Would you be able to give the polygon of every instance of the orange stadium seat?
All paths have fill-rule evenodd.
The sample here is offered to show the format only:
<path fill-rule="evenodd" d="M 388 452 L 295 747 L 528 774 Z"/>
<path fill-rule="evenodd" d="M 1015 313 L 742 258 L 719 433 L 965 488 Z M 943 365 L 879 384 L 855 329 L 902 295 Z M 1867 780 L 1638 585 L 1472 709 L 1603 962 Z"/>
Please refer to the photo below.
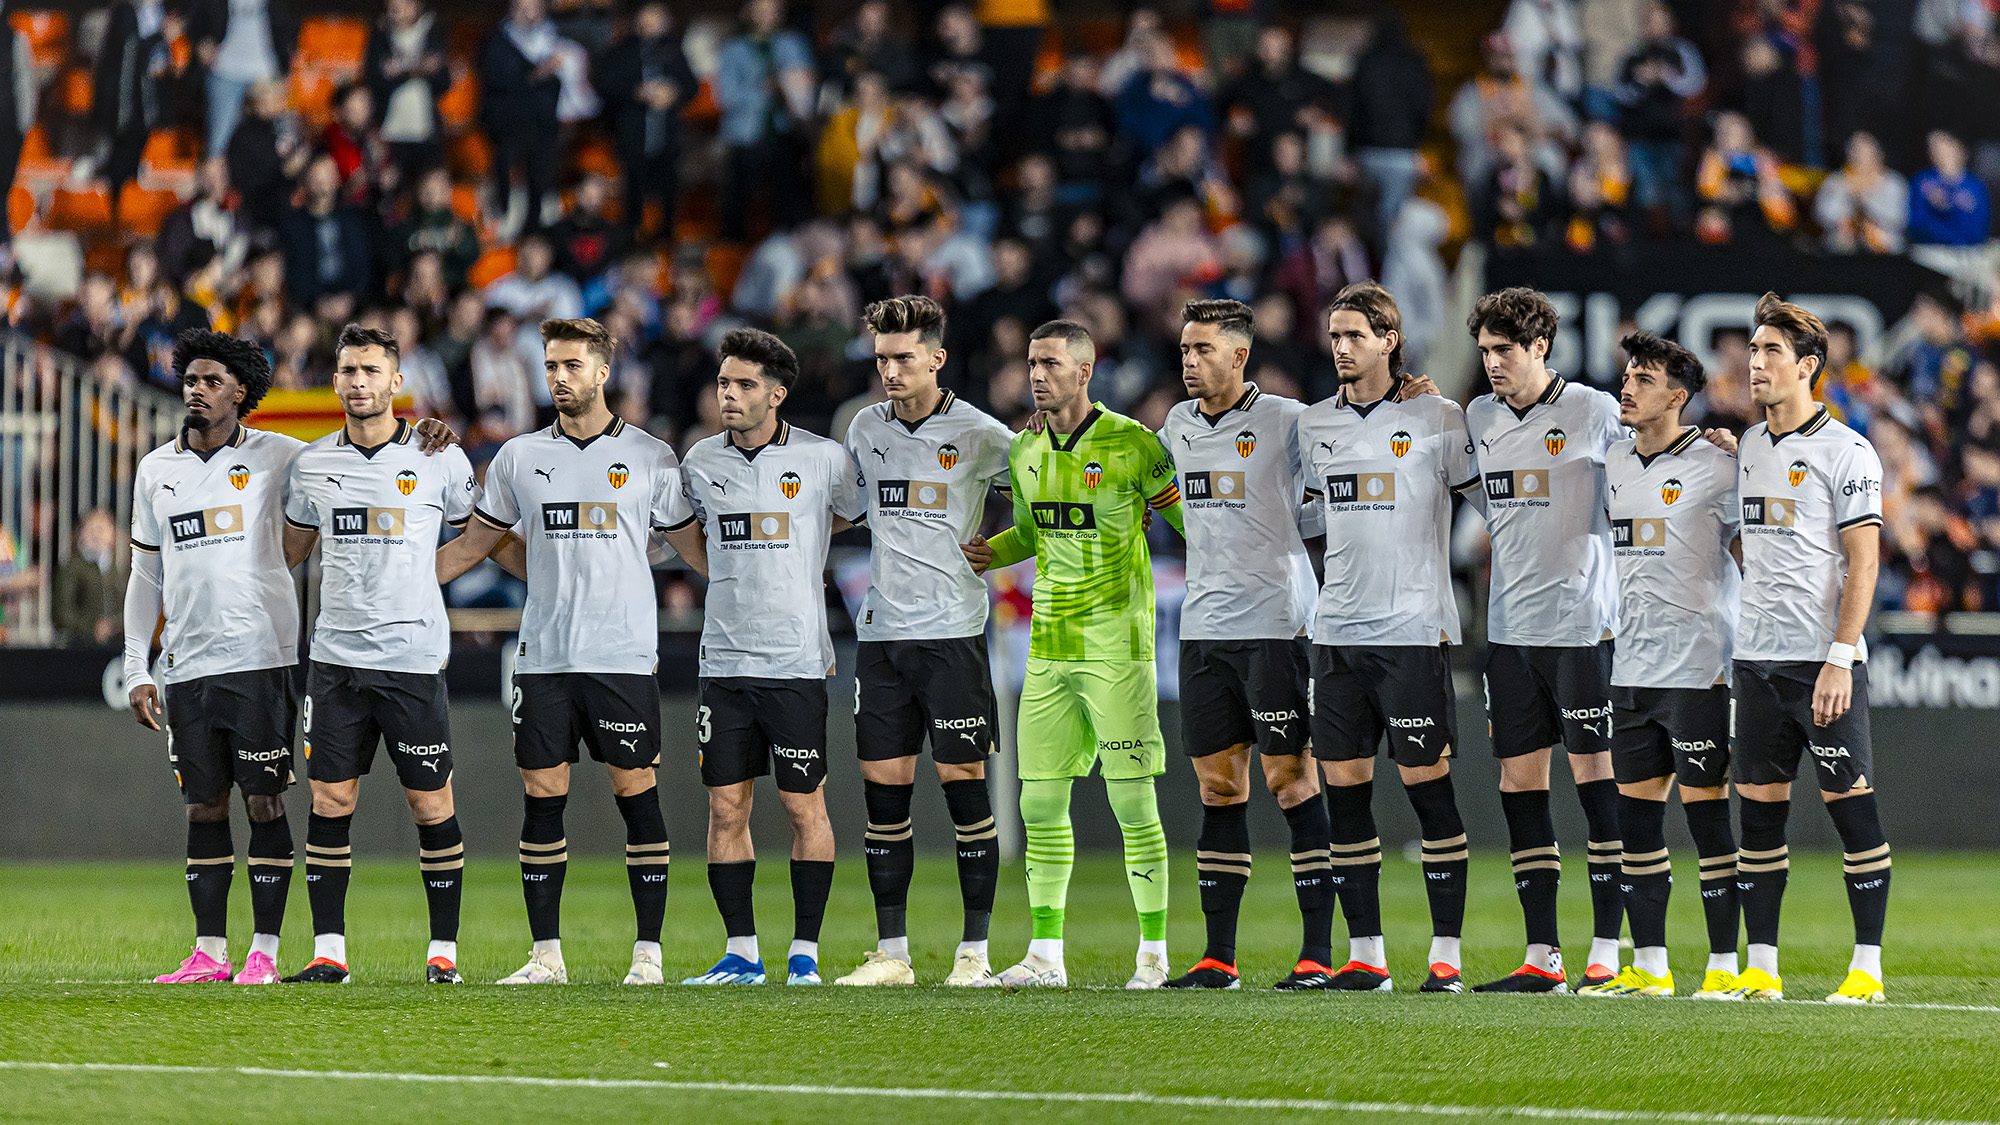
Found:
<path fill-rule="evenodd" d="M 337 71 L 345 69 L 350 77 L 359 73 L 364 61 L 369 32 L 367 23 L 361 18 L 342 16 L 317 16 L 308 18 L 301 23 L 295 65 L 301 62 Z"/>
<path fill-rule="evenodd" d="M 476 131 L 469 131 L 450 142 L 447 151 L 447 163 L 455 175 L 463 177 L 483 177 L 489 173 L 492 163 L 491 144 L 484 135 Z"/>
<path fill-rule="evenodd" d="M 437 102 L 439 115 L 448 130 L 464 130 L 474 123 L 478 107 L 479 85 L 470 65 L 455 62 L 450 68 L 454 80 Z"/>
<path fill-rule="evenodd" d="M 476 187 L 460 182 L 453 185 L 451 206 L 454 213 L 466 222 L 476 224 L 480 221 L 478 191 Z"/>
<path fill-rule="evenodd" d="M 746 248 L 732 244 L 715 244 L 707 249 L 704 260 L 707 271 L 717 291 L 723 294 L 731 293 L 750 252 Z"/>
<path fill-rule="evenodd" d="M 468 285 L 476 289 L 481 289 L 513 270 L 516 263 L 516 252 L 510 245 L 486 250 L 468 272 Z"/>
<path fill-rule="evenodd" d="M 74 118 L 84 118 L 90 113 L 94 105 L 95 84 L 88 69 L 80 65 L 64 68 L 54 83 L 57 102 L 64 114 Z"/>
<path fill-rule="evenodd" d="M 573 166 L 581 173 L 598 175 L 615 179 L 621 175 L 622 168 L 610 143 L 602 134 L 593 134 L 580 139 L 572 161 Z"/>
<path fill-rule="evenodd" d="M 67 57 L 70 41 L 69 15 L 60 11 L 35 10 L 31 11 L 13 11 L 8 18 L 9 24 L 29 47 L 33 64 L 38 69 L 47 69 L 59 65 Z"/>
<path fill-rule="evenodd" d="M 331 101 L 336 84 L 332 76 L 317 67 L 302 64 L 294 66 L 290 77 L 291 103 L 315 130 L 323 128 L 331 120 Z"/>
<path fill-rule="evenodd" d="M 127 182 L 119 194 L 118 219 L 119 227 L 126 232 L 152 237 L 157 236 L 166 219 L 179 205 L 179 196 L 172 190 L 152 190 L 143 188 L 136 182 Z"/>
<path fill-rule="evenodd" d="M 81 190 L 59 187 L 53 193 L 46 218 L 47 225 L 53 230 L 90 231 L 108 229 L 112 223 L 110 194 L 102 187 L 92 186 Z"/>
<path fill-rule="evenodd" d="M 17 234 L 24 230 L 34 219 L 36 211 L 36 203 L 31 193 L 24 186 L 17 183 L 11 187 L 8 196 L 8 215 L 9 229 Z"/>

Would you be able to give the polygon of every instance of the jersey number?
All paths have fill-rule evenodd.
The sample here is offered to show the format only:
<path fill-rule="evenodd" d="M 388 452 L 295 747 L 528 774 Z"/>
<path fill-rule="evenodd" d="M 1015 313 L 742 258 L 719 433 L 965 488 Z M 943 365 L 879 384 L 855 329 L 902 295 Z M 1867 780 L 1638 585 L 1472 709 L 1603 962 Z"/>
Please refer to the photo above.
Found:
<path fill-rule="evenodd" d="M 302 733 L 311 734 L 313 708 L 313 699 L 309 694 L 302 698 L 301 717 L 301 725 Z"/>
<path fill-rule="evenodd" d="M 712 737 L 711 718 L 712 712 L 709 706 L 704 705 L 698 708 L 696 725 L 698 741 L 704 744 L 708 743 Z"/>
<path fill-rule="evenodd" d="M 520 710 L 523 700 L 523 691 L 517 686 L 512 688 L 511 694 L 510 715 L 511 724 L 518 727 L 521 723 Z"/>
<path fill-rule="evenodd" d="M 858 676 L 855 683 L 854 715 L 858 716 L 861 712 L 862 706 L 862 686 Z"/>

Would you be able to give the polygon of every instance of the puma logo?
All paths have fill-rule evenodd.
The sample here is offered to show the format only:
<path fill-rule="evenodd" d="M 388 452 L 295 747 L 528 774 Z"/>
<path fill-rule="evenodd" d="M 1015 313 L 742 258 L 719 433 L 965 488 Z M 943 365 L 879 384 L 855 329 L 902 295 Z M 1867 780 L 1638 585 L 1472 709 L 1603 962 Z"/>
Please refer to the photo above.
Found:
<path fill-rule="evenodd" d="M 160 486 L 161 489 L 177 496 L 177 487 L 172 484 L 162 483 Z"/>
<path fill-rule="evenodd" d="M 1420 750 L 1425 749 L 1425 741 L 1427 737 L 1427 733 L 1412 733 L 1406 734 L 1406 738 L 1416 746 Z"/>
<path fill-rule="evenodd" d="M 635 753 L 637 752 L 637 739 L 618 739 L 620 745 L 625 747 Z"/>
<path fill-rule="evenodd" d="M 1288 724 L 1272 724 L 1271 730 L 1275 737 L 1282 739 L 1287 737 L 1288 728 Z"/>
<path fill-rule="evenodd" d="M 727 480 L 710 480 L 711 485 L 719 492 L 726 494 Z"/>
<path fill-rule="evenodd" d="M 434 759 L 422 759 L 421 764 L 431 769 L 436 773 L 439 769 L 439 763 Z"/>
<path fill-rule="evenodd" d="M 1601 729 L 1599 724 L 1587 722 L 1582 724 L 1583 729 L 1602 738 L 1609 738 L 1609 729 Z M 1606 728 L 1610 725 L 1607 720 L 1603 725 Z"/>
<path fill-rule="evenodd" d="M 1130 876 L 1142 879 L 1150 883 L 1154 882 L 1152 870 L 1150 869 L 1144 872 L 1133 870 L 1128 872 Z"/>
<path fill-rule="evenodd" d="M 344 486 L 342 483 L 342 478 L 338 476 L 327 475 L 323 477 L 325 481 L 344 491 Z"/>
<path fill-rule="evenodd" d="M 1192 447 L 1192 439 L 1191 435 L 1183 434 L 1181 436 L 1185 446 L 1191 453 Z"/>
<path fill-rule="evenodd" d="M 553 467 L 546 469 L 533 469 L 533 473 L 544 478 L 547 482 L 552 483 L 552 477 Z"/>
<path fill-rule="evenodd" d="M 1140 754 L 1128 754 L 1128 758 L 1133 762 L 1143 764 L 1144 760 Z"/>
<path fill-rule="evenodd" d="M 1619 492 L 1621 486 L 1616 484 L 1610 484 L 1608 486 L 1611 496 L 1615 499 Z"/>
<path fill-rule="evenodd" d="M 972 732 L 968 732 L 960 731 L 959 736 L 975 746 L 980 745 L 979 736 Z"/>
<path fill-rule="evenodd" d="M 881 463 L 886 464 L 886 454 L 883 450 L 871 446 L 870 451 L 879 458 L 878 459 Z"/>
<path fill-rule="evenodd" d="M 1033 465 L 1027 467 L 1029 472 L 1039 479 L 1039 470 L 1037 466 L 1031 466 Z"/>
<path fill-rule="evenodd" d="M 1697 770 L 1705 770 L 1705 756 L 1699 758 L 1690 756 L 1686 759 L 1692 767 Z"/>
<path fill-rule="evenodd" d="M 1478 443 L 1482 450 L 1490 452 L 1490 442 L 1486 439 L 1482 438 L 1478 439 Z"/>
<path fill-rule="evenodd" d="M 799 769 L 802 775 L 809 775 L 810 771 L 807 763 L 800 761 L 793 760 L 786 763 L 794 768 Z"/>
<path fill-rule="evenodd" d="M 1334 451 L 1334 443 L 1327 441 L 1321 441 L 1317 443 L 1316 448 L 1323 449 L 1331 456 Z"/>

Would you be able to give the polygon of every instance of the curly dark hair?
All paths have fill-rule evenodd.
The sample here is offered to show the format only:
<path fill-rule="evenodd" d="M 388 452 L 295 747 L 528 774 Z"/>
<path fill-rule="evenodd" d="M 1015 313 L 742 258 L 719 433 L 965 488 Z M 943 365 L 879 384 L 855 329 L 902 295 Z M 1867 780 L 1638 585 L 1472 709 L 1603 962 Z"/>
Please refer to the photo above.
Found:
<path fill-rule="evenodd" d="M 915 295 L 891 297 L 868 305 L 863 315 L 866 328 L 876 334 L 917 333 L 919 341 L 926 347 L 934 350 L 942 345 L 946 326 L 946 312 L 937 302 L 926 296 Z"/>
<path fill-rule="evenodd" d="M 238 418 L 248 416 L 271 388 L 272 378 L 269 360 L 261 345 L 205 329 L 188 329 L 176 337 L 171 367 L 177 379 L 184 376 L 189 365 L 195 360 L 208 359 L 218 362 L 245 388 L 245 395 L 237 407 Z"/>
<path fill-rule="evenodd" d="M 1526 349 L 1536 339 L 1543 339 L 1553 346 L 1559 323 L 1556 311 L 1545 295 L 1531 288 L 1513 287 L 1483 296 L 1477 301 L 1467 323 L 1468 330 L 1475 339 L 1483 329 Z"/>
<path fill-rule="evenodd" d="M 758 329 L 745 327 L 730 331 L 723 338 L 718 348 L 718 361 L 734 358 L 759 365 L 762 376 L 776 381 L 789 390 L 799 377 L 799 364 L 795 352 L 775 335 Z"/>
<path fill-rule="evenodd" d="M 1648 332 L 1638 332 L 1627 335 L 1619 343 L 1631 364 L 1641 367 L 1657 367 L 1676 385 L 1686 390 L 1691 396 L 1700 392 L 1708 381 L 1702 363 L 1691 351 L 1677 343 Z"/>

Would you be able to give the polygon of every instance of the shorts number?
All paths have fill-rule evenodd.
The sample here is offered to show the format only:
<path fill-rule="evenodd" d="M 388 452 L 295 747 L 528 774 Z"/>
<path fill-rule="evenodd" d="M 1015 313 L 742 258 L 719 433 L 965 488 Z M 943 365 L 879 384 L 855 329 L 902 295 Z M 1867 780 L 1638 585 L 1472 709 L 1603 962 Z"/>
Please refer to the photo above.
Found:
<path fill-rule="evenodd" d="M 860 681 L 857 677 L 855 684 L 854 714 L 858 717 L 862 708 L 862 686 Z"/>
<path fill-rule="evenodd" d="M 523 700 L 523 691 L 517 686 L 512 688 L 511 694 L 510 717 L 511 723 L 516 726 L 521 725 L 520 710 Z"/>
<path fill-rule="evenodd" d="M 1730 700 L 1729 719 L 1729 733 L 1732 743 L 1736 737 L 1737 731 L 1736 719 L 1737 713 L 1737 702 L 1733 695 Z"/>
<path fill-rule="evenodd" d="M 698 708 L 697 717 L 697 737 L 699 742 L 705 744 L 709 742 L 712 736 L 711 719 L 711 708 L 705 705 Z"/>
<path fill-rule="evenodd" d="M 310 734 L 312 726 L 313 706 L 313 699 L 309 694 L 302 698 L 301 715 L 301 728 L 303 733 Z"/>

